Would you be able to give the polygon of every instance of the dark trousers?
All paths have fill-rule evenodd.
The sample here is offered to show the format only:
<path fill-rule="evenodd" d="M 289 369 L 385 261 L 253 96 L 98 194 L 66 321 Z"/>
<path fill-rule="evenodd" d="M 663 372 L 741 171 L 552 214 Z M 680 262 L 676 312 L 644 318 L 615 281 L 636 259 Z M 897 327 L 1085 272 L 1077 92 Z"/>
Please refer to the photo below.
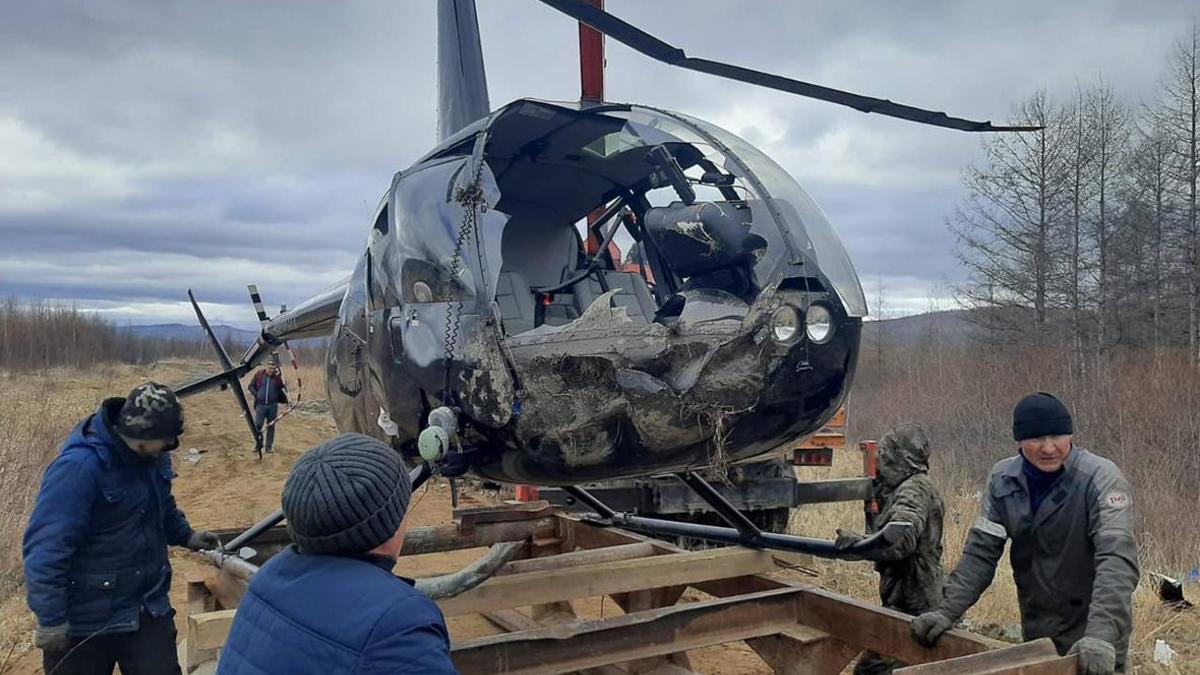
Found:
<path fill-rule="evenodd" d="M 43 666 L 46 675 L 112 675 L 114 666 L 119 665 L 122 675 L 180 675 L 176 644 L 177 633 L 172 615 L 155 618 L 143 612 L 138 630 L 134 632 L 112 633 L 72 638 L 70 648 L 61 652 L 43 652 Z"/>
<path fill-rule="evenodd" d="M 255 426 L 261 431 L 264 424 L 274 421 L 278 414 L 278 403 L 274 404 L 255 404 Z M 275 425 L 272 424 L 266 429 L 264 441 L 266 450 L 272 450 L 275 433 Z"/>

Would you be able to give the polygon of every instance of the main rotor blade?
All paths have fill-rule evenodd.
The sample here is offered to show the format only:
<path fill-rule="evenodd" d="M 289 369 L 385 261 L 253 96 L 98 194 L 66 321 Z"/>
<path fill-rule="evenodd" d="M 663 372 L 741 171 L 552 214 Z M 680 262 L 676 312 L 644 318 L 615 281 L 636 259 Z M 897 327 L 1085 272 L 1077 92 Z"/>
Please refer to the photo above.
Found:
<path fill-rule="evenodd" d="M 886 100 L 857 94 L 706 59 L 688 57 L 683 50 L 667 43 L 616 17 L 581 0 L 540 0 L 540 1 L 647 56 L 664 63 L 733 80 L 839 104 L 867 113 L 874 113 L 920 123 L 971 132 L 1016 131 L 1036 131 L 1042 128 L 1037 126 L 997 126 L 988 121 L 982 122 L 947 116 L 944 112 L 931 111 Z"/>

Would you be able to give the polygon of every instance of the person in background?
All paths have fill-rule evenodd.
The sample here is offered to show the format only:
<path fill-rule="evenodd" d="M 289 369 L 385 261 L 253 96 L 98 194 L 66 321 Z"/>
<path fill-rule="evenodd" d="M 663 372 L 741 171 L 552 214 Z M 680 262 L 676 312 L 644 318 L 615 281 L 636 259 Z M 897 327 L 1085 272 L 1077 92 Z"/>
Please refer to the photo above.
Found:
<path fill-rule="evenodd" d="M 893 428 L 880 440 L 874 494 L 881 509 L 871 528 L 876 531 L 891 522 L 905 522 L 911 525 L 904 537 L 893 545 L 865 558 L 873 561 L 880 578 L 880 595 L 883 606 L 914 615 L 920 614 L 936 607 L 942 599 L 943 571 L 941 563 L 944 504 L 941 495 L 928 476 L 930 442 L 924 430 L 919 425 L 905 424 Z M 876 675 L 889 673 L 905 664 L 869 651 L 859 659 L 854 671 L 855 675 Z M 865 537 L 856 532 L 838 530 L 837 546 L 846 549 Z"/>
<path fill-rule="evenodd" d="M 1017 588 L 1024 640 L 1051 638 L 1060 654 L 1077 654 L 1080 674 L 1105 675 L 1125 671 L 1132 621 L 1132 595 L 1139 578 L 1131 487 L 1122 472 L 1110 461 L 1073 444 L 1073 420 L 1066 406 L 1051 394 L 1037 393 L 1024 397 L 1013 410 L 1013 437 L 1019 444 L 1017 455 L 1000 461 L 992 469 L 981 497 L 981 514 L 969 532 L 963 554 L 947 586 L 944 599 L 937 608 L 918 617 L 912 624 L 912 635 L 921 645 L 931 645 L 969 609 L 990 584 L 1007 542 L 1011 539 L 1010 559 Z"/>
<path fill-rule="evenodd" d="M 255 425 L 260 431 L 255 450 L 272 453 L 275 434 L 275 421 L 278 416 L 279 404 L 288 404 L 287 389 L 276 361 L 272 361 L 254 375 L 248 389 L 254 400 L 255 414 Z"/>
<path fill-rule="evenodd" d="M 293 544 L 267 562 L 255 575 L 238 609 L 218 666 L 219 675 L 257 675 L 267 672 L 320 675 L 331 673 L 417 673 L 429 675 L 457 673 L 450 659 L 449 638 L 443 615 L 435 603 L 415 589 L 412 581 L 393 574 L 406 532 L 405 517 L 411 495 L 410 477 L 399 455 L 382 441 L 350 432 L 339 436 L 305 453 L 292 469 L 282 494 L 282 507 Z"/>
<path fill-rule="evenodd" d="M 127 675 L 178 674 L 176 634 L 169 594 L 172 574 L 167 545 L 185 546 L 194 550 L 218 548 L 220 541 L 214 533 L 194 530 L 172 496 L 173 472 L 169 452 L 175 448 L 184 429 L 183 410 L 173 390 L 152 382 L 136 387 L 126 398 L 107 398 L 96 413 L 79 423 L 46 471 L 25 535 L 23 549 L 28 604 L 37 618 L 35 644 L 43 650 L 43 665 L 46 673 L 110 675 L 116 665 Z"/>

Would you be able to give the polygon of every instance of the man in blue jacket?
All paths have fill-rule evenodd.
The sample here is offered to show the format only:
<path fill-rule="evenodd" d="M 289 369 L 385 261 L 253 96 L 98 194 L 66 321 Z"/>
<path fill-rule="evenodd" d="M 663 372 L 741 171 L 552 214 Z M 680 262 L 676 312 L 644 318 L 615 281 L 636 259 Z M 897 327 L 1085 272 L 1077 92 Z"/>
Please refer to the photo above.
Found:
<path fill-rule="evenodd" d="M 178 438 L 183 432 L 183 412 L 175 393 L 166 387 L 152 382 L 136 387 L 127 398 L 109 398 L 74 430 L 58 456 L 47 469 L 25 536 L 23 549 L 28 603 L 38 620 L 34 643 L 43 650 L 43 668 L 58 675 L 81 673 L 110 674 L 118 663 L 123 673 L 134 675 L 178 672 L 173 615 L 168 596 L 172 574 L 166 547 L 173 544 L 197 550 L 221 545 L 214 533 L 193 530 L 170 492 L 173 473 L 169 452 L 178 446 Z"/>
<path fill-rule="evenodd" d="M 255 576 L 237 611 L 228 640 L 220 656 L 218 672 L 222 675 L 372 673 L 456 674 L 450 658 L 448 634 L 442 614 L 434 602 L 414 589 L 411 581 L 395 575 L 392 570 L 401 551 L 405 530 L 404 519 L 411 495 L 410 478 L 397 453 L 380 441 L 358 434 L 343 434 L 307 452 L 292 469 L 283 492 L 282 506 L 293 545 L 271 559 Z"/>

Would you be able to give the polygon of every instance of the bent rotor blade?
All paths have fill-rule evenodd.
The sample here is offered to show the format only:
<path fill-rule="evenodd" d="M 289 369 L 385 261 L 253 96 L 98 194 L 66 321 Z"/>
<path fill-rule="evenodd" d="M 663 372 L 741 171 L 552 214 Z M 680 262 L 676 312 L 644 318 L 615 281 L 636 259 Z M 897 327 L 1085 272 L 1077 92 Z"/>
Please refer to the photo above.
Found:
<path fill-rule="evenodd" d="M 988 121 L 982 122 L 947 116 L 944 112 L 932 111 L 779 76 L 725 63 L 687 56 L 683 50 L 667 43 L 616 17 L 581 0 L 539 0 L 545 4 L 577 20 L 643 54 L 666 64 L 850 107 L 865 113 L 873 113 L 930 125 L 971 132 L 1036 131 L 1042 128 L 1038 126 L 997 126 Z"/>

